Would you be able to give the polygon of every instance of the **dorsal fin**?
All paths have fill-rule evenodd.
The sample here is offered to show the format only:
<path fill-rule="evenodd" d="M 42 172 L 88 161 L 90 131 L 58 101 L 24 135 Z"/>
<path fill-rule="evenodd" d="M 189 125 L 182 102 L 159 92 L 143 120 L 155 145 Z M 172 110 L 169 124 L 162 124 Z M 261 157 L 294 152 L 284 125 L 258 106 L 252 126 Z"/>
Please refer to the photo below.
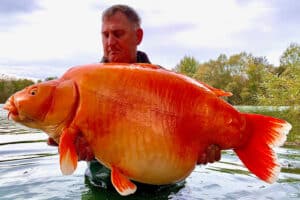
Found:
<path fill-rule="evenodd" d="M 199 83 L 208 89 L 216 95 L 216 96 L 221 97 L 227 97 L 232 96 L 232 93 L 231 92 L 227 92 L 223 90 L 215 88 L 207 84 L 197 80 Z M 134 65 L 144 68 L 157 69 L 163 69 L 168 70 L 158 65 L 149 64 L 147 63 L 138 63 Z"/>
<path fill-rule="evenodd" d="M 221 97 L 227 97 L 232 96 L 232 93 L 231 92 L 227 92 L 223 90 L 215 88 L 205 83 L 198 81 L 199 82 L 202 84 L 214 93 L 216 96 Z"/>

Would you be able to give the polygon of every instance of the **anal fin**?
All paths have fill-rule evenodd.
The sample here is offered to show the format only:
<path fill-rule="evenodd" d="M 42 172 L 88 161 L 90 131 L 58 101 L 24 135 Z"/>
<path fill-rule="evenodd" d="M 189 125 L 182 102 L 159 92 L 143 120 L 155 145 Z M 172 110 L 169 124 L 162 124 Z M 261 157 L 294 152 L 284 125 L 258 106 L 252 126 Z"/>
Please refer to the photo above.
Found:
<path fill-rule="evenodd" d="M 137 188 L 135 184 L 133 183 L 125 176 L 115 167 L 112 167 L 111 170 L 111 180 L 113 185 L 120 195 L 125 196 L 132 194 L 136 191 Z"/>

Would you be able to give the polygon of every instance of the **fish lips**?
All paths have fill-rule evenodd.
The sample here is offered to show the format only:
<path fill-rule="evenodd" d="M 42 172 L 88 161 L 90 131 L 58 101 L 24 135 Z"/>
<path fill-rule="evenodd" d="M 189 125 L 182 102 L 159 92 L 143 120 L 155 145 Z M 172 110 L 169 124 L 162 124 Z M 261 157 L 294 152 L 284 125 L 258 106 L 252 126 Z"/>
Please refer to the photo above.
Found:
<path fill-rule="evenodd" d="M 4 105 L 3 109 L 7 110 L 8 112 L 8 120 L 11 117 L 13 120 L 18 121 L 18 117 L 19 115 L 18 110 L 14 102 L 14 96 L 11 96 L 6 102 Z"/>

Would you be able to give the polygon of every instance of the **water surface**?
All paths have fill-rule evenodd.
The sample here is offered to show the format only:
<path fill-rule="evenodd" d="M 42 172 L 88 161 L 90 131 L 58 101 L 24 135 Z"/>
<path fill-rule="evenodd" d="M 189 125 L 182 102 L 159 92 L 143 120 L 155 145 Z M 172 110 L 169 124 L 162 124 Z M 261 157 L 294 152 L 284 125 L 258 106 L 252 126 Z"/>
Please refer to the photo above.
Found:
<path fill-rule="evenodd" d="M 84 176 L 86 166 L 86 162 L 79 162 L 78 168 L 72 176 L 64 176 L 60 173 L 57 148 L 48 146 L 45 142 L 47 138 L 46 134 L 36 130 L 27 128 L 7 120 L 7 114 L 0 104 L 0 200 L 27 199 L 49 199 L 53 200 L 60 199 L 83 199 L 88 200 L 93 199 L 133 199 L 137 200 L 152 199 L 160 200 L 167 199 L 177 200 L 210 199 L 277 199 L 300 199 L 300 147 L 295 145 L 282 147 L 276 149 L 282 167 L 282 171 L 277 182 L 271 185 L 261 181 L 251 174 L 248 171 L 239 160 L 233 151 L 223 151 L 221 162 L 196 167 L 192 174 L 183 182 L 167 187 L 152 187 L 142 186 L 138 189 L 136 194 L 126 197 L 120 197 L 116 191 L 112 188 L 107 189 L 94 187 Z"/>

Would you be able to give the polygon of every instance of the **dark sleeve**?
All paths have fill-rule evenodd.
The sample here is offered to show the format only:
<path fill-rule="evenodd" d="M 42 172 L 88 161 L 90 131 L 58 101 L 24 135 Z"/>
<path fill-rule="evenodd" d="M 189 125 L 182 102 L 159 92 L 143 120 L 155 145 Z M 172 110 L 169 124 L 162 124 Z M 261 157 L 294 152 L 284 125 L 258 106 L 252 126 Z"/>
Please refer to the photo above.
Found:
<path fill-rule="evenodd" d="M 151 63 L 146 53 L 142 52 L 143 51 L 138 51 L 137 54 L 137 62 L 140 63 L 147 63 L 151 64 Z"/>
<path fill-rule="evenodd" d="M 141 51 L 138 51 L 137 54 L 137 62 L 140 63 L 147 63 L 151 64 L 151 63 L 146 53 Z M 162 69 L 166 69 L 160 65 L 156 65 Z"/>
<path fill-rule="evenodd" d="M 102 60 L 101 58 L 100 63 L 108 63 L 108 61 L 106 57 L 102 57 Z"/>

